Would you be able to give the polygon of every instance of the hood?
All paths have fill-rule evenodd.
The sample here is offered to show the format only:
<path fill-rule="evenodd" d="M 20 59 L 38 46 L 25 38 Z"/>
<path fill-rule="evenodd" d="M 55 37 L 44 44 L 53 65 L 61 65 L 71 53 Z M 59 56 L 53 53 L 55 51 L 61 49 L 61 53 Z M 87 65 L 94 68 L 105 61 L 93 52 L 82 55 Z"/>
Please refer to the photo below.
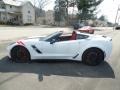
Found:
<path fill-rule="evenodd" d="M 46 36 L 34 36 L 30 37 L 26 37 L 29 39 L 40 38 L 44 38 Z"/>
<path fill-rule="evenodd" d="M 32 43 L 36 42 L 41 41 L 44 39 L 44 36 L 32 36 L 34 37 L 29 37 L 21 39 L 20 38 L 17 42 L 16 40 L 16 43 L 22 45 L 20 44 L 24 45 L 26 43 Z"/>
<path fill-rule="evenodd" d="M 27 40 L 25 41 L 30 40 L 43 40 L 45 36 L 34 36 L 30 37 L 27 37 L 19 40 Z"/>

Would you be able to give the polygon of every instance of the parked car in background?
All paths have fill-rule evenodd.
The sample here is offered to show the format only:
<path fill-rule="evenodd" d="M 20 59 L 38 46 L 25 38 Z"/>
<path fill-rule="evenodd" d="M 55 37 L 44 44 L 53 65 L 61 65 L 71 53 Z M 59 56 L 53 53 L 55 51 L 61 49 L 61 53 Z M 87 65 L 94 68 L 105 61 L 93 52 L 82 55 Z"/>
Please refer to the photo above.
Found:
<path fill-rule="evenodd" d="M 95 34 L 94 33 L 95 30 L 90 26 L 85 26 L 83 27 L 78 29 L 78 31 L 79 31 L 83 33 Z"/>
<path fill-rule="evenodd" d="M 117 30 L 120 30 L 120 25 L 118 25 L 114 28 Z"/>
<path fill-rule="evenodd" d="M 73 26 L 75 30 L 76 30 L 84 26 L 86 26 L 82 23 L 75 23 Z"/>

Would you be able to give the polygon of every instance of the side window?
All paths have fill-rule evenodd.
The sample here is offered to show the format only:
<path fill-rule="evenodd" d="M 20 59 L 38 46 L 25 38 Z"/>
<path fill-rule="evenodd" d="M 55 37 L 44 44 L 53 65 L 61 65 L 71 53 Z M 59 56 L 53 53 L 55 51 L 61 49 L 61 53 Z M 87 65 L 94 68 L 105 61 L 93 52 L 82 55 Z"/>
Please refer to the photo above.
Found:
<path fill-rule="evenodd" d="M 77 35 L 77 39 L 85 39 L 89 37 L 90 36 L 79 34 Z"/>
<path fill-rule="evenodd" d="M 47 41 L 49 42 L 53 39 L 55 39 L 57 42 L 59 38 L 59 36 L 62 34 L 58 34 L 46 40 Z"/>

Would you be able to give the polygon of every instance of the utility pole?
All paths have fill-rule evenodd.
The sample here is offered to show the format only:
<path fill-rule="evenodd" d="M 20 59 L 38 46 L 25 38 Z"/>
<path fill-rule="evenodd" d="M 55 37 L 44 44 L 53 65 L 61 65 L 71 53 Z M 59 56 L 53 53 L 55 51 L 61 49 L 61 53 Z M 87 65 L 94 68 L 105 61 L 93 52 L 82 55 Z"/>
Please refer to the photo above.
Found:
<path fill-rule="evenodd" d="M 34 5 L 35 17 L 35 25 L 36 23 L 36 8 L 35 4 L 36 4 L 35 0 L 34 1 Z"/>
<path fill-rule="evenodd" d="M 119 4 L 117 11 L 115 19 L 115 25 L 117 20 L 119 10 L 119 6 L 120 6 Z"/>
<path fill-rule="evenodd" d="M 68 14 L 69 2 L 70 1 L 66 0 L 67 4 L 66 8 L 67 20 L 67 26 L 69 23 L 69 15 Z"/>
<path fill-rule="evenodd" d="M 114 31 L 114 28 L 116 25 L 118 14 L 120 9 L 120 5 L 118 5 L 118 7 L 115 19 L 115 24 L 113 28 Z"/>

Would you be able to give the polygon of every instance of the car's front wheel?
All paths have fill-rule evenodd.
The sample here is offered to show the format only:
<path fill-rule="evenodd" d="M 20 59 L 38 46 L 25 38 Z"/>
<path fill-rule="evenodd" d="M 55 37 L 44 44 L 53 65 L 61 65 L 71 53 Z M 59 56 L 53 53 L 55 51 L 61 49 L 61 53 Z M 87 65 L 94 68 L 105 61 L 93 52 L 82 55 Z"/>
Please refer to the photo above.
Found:
<path fill-rule="evenodd" d="M 83 53 L 82 60 L 83 63 L 88 65 L 95 66 L 99 64 L 104 61 L 104 52 L 101 50 L 97 48 L 91 48 L 87 50 Z"/>
<path fill-rule="evenodd" d="M 12 61 L 23 63 L 29 62 L 30 60 L 30 53 L 29 52 L 25 47 L 21 46 L 18 46 L 14 47 L 11 51 L 11 57 Z"/>

